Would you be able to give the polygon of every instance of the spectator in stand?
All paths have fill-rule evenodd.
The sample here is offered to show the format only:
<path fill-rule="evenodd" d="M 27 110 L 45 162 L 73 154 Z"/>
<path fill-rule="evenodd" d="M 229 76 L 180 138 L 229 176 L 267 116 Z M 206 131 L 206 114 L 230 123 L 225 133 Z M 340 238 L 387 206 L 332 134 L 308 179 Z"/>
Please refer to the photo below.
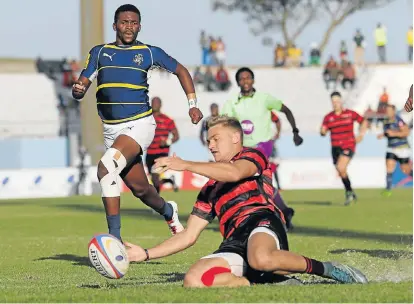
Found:
<path fill-rule="evenodd" d="M 205 84 L 204 83 L 204 75 L 201 71 L 201 70 L 199 66 L 197 66 L 194 71 L 193 77 L 193 81 L 195 85 Z"/>
<path fill-rule="evenodd" d="M 74 59 L 70 62 L 71 69 L 74 73 L 78 72 L 80 70 L 78 62 Z"/>
<path fill-rule="evenodd" d="M 333 89 L 335 92 L 337 84 L 339 75 L 341 71 L 340 68 L 337 63 L 334 59 L 333 56 L 331 56 L 324 69 L 323 77 L 326 84 L 326 89 L 329 90 L 332 83 L 333 85 Z"/>
<path fill-rule="evenodd" d="M 408 53 L 408 61 L 411 62 L 412 62 L 413 56 L 413 27 L 411 26 L 408 31 L 407 34 Z"/>
<path fill-rule="evenodd" d="M 210 42 L 209 57 L 210 55 L 210 65 L 216 65 L 217 63 L 216 50 L 217 52 L 217 42 L 213 36 L 210 36 L 209 40 Z"/>
<path fill-rule="evenodd" d="M 290 66 L 297 67 L 301 66 L 301 60 L 302 52 L 300 48 L 296 47 L 295 43 L 294 45 L 293 43 L 290 48 L 289 46 L 287 53 L 288 55 L 287 65 Z"/>
<path fill-rule="evenodd" d="M 274 53 L 274 67 L 281 67 L 285 65 L 285 58 L 286 56 L 284 47 L 280 44 L 278 43 L 275 48 Z"/>
<path fill-rule="evenodd" d="M 348 49 L 345 41 L 343 40 L 342 39 L 340 46 L 340 57 L 341 61 L 346 61 L 348 58 Z"/>
<path fill-rule="evenodd" d="M 356 77 L 356 73 L 354 68 L 350 61 L 346 61 L 343 66 L 342 69 L 342 77 L 343 75 L 342 81 L 342 85 L 343 89 L 349 90 L 353 88 L 354 86 L 355 81 Z"/>
<path fill-rule="evenodd" d="M 357 29 L 353 39 L 355 43 L 355 47 L 354 60 L 355 64 L 359 67 L 364 66 L 365 62 L 364 60 L 365 48 L 365 39 L 363 35 L 361 33 L 359 29 Z"/>
<path fill-rule="evenodd" d="M 223 41 L 222 42 L 222 37 L 219 37 L 216 43 L 216 56 L 217 62 L 219 65 L 223 65 L 225 64 L 226 56 L 225 49 L 225 45 Z"/>
<path fill-rule="evenodd" d="M 375 33 L 375 43 L 376 43 L 379 60 L 382 63 L 386 63 L 386 51 L 387 39 L 387 35 L 386 28 L 380 23 L 378 23 L 374 35 Z"/>
<path fill-rule="evenodd" d="M 210 63 L 209 54 L 210 46 L 210 42 L 204 30 L 202 30 L 200 36 L 200 45 L 202 52 L 202 65 L 207 65 Z"/>
<path fill-rule="evenodd" d="M 212 70 L 210 66 L 207 66 L 206 71 L 204 77 L 204 79 L 205 91 L 212 92 L 216 90 L 216 87 L 215 78 L 212 72 Z"/>
<path fill-rule="evenodd" d="M 389 102 L 389 96 L 386 87 L 384 87 L 383 90 L 383 92 L 380 97 L 379 100 L 377 111 L 378 118 L 378 122 L 383 122 L 386 116 L 387 106 Z"/>
<path fill-rule="evenodd" d="M 223 66 L 222 64 L 217 71 L 216 76 L 216 80 L 217 86 L 219 90 L 224 91 L 228 90 L 231 84 L 228 73 Z"/>
<path fill-rule="evenodd" d="M 376 112 L 372 109 L 373 108 L 369 105 L 367 109 L 364 114 L 364 118 L 367 120 L 368 124 L 368 128 L 370 129 L 376 117 Z"/>
<path fill-rule="evenodd" d="M 310 57 L 309 64 L 311 66 L 319 66 L 320 64 L 320 58 L 321 56 L 320 51 L 317 45 L 317 43 L 313 42 L 311 45 Z"/>

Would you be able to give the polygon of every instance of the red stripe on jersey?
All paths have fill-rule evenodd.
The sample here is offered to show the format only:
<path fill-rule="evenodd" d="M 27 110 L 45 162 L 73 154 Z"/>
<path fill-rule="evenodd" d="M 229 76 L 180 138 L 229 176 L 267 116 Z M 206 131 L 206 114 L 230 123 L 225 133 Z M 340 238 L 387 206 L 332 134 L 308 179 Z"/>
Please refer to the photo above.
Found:
<path fill-rule="evenodd" d="M 356 144 L 354 133 L 354 122 L 362 123 L 363 117 L 354 111 L 345 109 L 338 115 L 333 112 L 331 112 L 325 116 L 322 125 L 324 127 L 330 131 L 331 143 L 332 147 L 340 147 L 343 149 L 350 149 L 354 152 Z"/>
<path fill-rule="evenodd" d="M 264 155 L 256 149 L 246 148 L 233 158 L 233 162 L 242 159 L 250 161 L 256 165 L 258 169 L 258 174 L 249 178 L 233 183 L 218 182 L 211 180 L 203 187 L 198 196 L 192 214 L 210 221 L 217 215 L 219 221 L 221 234 L 227 239 L 233 232 L 245 219 L 261 210 L 267 210 L 271 212 L 279 211 L 275 206 L 272 200 L 274 193 L 274 189 L 271 183 L 271 179 L 272 173 L 268 162 Z"/>
<path fill-rule="evenodd" d="M 161 147 L 160 144 L 162 140 L 166 141 L 169 135 L 176 127 L 174 121 L 166 115 L 161 113 L 153 116 L 156 122 L 156 128 L 154 138 L 147 150 L 147 154 L 159 154 L 164 153 L 168 154 L 171 147 Z"/>

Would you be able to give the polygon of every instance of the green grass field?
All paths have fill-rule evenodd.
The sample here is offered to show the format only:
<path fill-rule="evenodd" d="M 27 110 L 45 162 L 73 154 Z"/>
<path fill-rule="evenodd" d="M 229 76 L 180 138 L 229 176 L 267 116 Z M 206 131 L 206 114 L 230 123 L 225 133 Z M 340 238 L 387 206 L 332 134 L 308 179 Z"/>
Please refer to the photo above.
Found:
<path fill-rule="evenodd" d="M 274 284 L 252 286 L 248 288 L 188 290 L 182 288 L 182 278 L 190 265 L 201 257 L 214 251 L 222 240 L 215 222 L 204 232 L 196 245 L 185 252 L 167 258 L 140 264 L 132 264 L 125 278 L 118 280 L 105 279 L 89 266 L 87 254 L 87 244 L 94 234 L 107 231 L 103 208 L 99 197 L 74 197 L 62 199 L 20 200 L 0 201 L 0 302 L 217 302 L 412 302 L 412 190 L 396 190 L 391 198 L 382 198 L 378 190 L 359 190 L 359 203 L 346 207 L 342 205 L 343 191 L 287 191 L 282 194 L 296 211 L 294 231 L 289 234 L 291 250 L 317 259 L 340 261 L 359 268 L 364 271 L 371 282 L 366 285 L 340 285 L 306 275 L 296 276 L 305 283 L 299 287 Z M 170 235 L 165 223 L 130 195 L 122 197 L 122 232 L 124 240 L 147 246 L 155 245 Z M 174 199 L 179 204 L 181 217 L 184 222 L 192 207 L 196 192 L 165 193 L 166 199 Z"/>

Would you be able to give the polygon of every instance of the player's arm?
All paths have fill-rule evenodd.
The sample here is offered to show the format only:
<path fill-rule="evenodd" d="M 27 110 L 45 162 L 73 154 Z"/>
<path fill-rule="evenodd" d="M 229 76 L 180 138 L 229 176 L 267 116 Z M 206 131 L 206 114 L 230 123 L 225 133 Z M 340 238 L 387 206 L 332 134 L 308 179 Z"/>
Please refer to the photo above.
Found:
<path fill-rule="evenodd" d="M 325 116 L 320 129 L 320 135 L 322 136 L 326 136 L 326 133 L 327 135 L 329 129 L 328 126 L 328 116 Z"/>
<path fill-rule="evenodd" d="M 171 143 L 170 141 L 169 144 L 170 145 L 178 141 L 180 137 L 179 138 L 179 133 L 174 121 L 172 120 L 171 119 L 170 131 L 172 135 Z"/>
<path fill-rule="evenodd" d="M 275 139 L 278 139 L 280 137 L 281 129 L 281 124 L 280 120 L 277 115 L 272 112 L 271 111 L 271 116 L 272 120 L 276 126 L 276 130 Z"/>
<path fill-rule="evenodd" d="M 410 133 L 410 130 L 407 124 L 401 120 L 399 122 L 399 130 L 387 130 L 386 133 L 388 136 L 404 138 L 404 137 L 408 137 Z"/>
<path fill-rule="evenodd" d="M 411 112 L 413 109 L 413 85 L 411 85 L 409 93 L 409 95 L 405 104 L 404 108 L 407 112 Z"/>
<path fill-rule="evenodd" d="M 368 124 L 369 126 L 368 120 L 363 117 L 356 112 L 354 111 L 352 111 L 352 117 L 353 121 L 357 121 L 360 125 L 358 135 L 356 138 L 356 141 L 357 143 L 361 141 L 364 137 L 368 129 Z"/>
<path fill-rule="evenodd" d="M 284 113 L 292 128 L 292 129 L 294 136 L 294 142 L 296 146 L 302 144 L 303 140 L 299 135 L 299 129 L 297 128 L 295 119 L 292 112 L 291 111 L 287 106 L 282 103 L 282 101 L 270 95 L 269 94 L 266 100 L 267 109 L 271 111 L 271 110 L 275 110 Z"/>
<path fill-rule="evenodd" d="M 89 53 L 86 60 L 84 68 L 81 73 L 78 79 L 75 83 L 72 88 L 72 95 L 75 99 L 79 100 L 83 98 L 90 86 L 97 74 L 97 69 L 99 49 L 101 49 L 97 46 L 92 48 Z"/>
<path fill-rule="evenodd" d="M 151 259 L 156 259 L 165 257 L 182 251 L 190 247 L 195 244 L 198 238 L 201 233 L 209 223 L 209 221 L 200 217 L 196 215 L 190 215 L 190 216 L 187 222 L 187 228 L 183 231 L 175 235 L 156 246 L 151 248 L 147 249 L 147 251 L 141 247 L 127 242 L 124 243 L 128 247 L 128 256 L 130 261 L 140 262 Z"/>
<path fill-rule="evenodd" d="M 191 76 L 188 70 L 175 59 L 165 53 L 165 51 L 158 47 L 150 47 L 153 58 L 153 65 L 160 67 L 176 75 L 179 80 L 182 87 L 187 97 L 190 110 L 189 114 L 193 123 L 196 124 L 204 117 L 199 109 L 198 110 L 197 99 L 195 92 L 195 87 Z"/>
<path fill-rule="evenodd" d="M 257 174 L 261 174 L 266 166 L 266 160 L 264 156 L 260 156 L 257 152 L 244 152 L 242 157 L 238 160 L 232 163 L 210 163 L 186 161 L 174 156 L 170 157 L 160 158 L 155 161 L 156 163 L 155 168 L 163 168 L 163 170 L 186 171 L 201 175 L 220 182 L 236 182 L 253 176 Z"/>

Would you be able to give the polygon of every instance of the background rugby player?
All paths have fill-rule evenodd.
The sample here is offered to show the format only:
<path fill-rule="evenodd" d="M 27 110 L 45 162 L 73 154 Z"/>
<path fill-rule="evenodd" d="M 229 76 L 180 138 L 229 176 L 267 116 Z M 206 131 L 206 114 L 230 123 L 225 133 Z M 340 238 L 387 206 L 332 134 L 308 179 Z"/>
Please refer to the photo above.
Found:
<path fill-rule="evenodd" d="M 353 201 L 356 201 L 357 197 L 352 188 L 347 172 L 347 168 L 355 152 L 356 146 L 363 138 L 367 130 L 368 124 L 366 120 L 360 115 L 354 111 L 343 108 L 341 94 L 338 92 L 332 92 L 331 97 L 333 111 L 329 113 L 325 116 L 319 133 L 324 136 L 330 131 L 331 143 L 331 149 L 333 162 L 337 171 L 341 178 L 345 188 L 346 194 L 345 206 L 349 204 Z M 356 121 L 360 124 L 359 134 L 355 139 L 354 130 L 354 122 Z"/>

